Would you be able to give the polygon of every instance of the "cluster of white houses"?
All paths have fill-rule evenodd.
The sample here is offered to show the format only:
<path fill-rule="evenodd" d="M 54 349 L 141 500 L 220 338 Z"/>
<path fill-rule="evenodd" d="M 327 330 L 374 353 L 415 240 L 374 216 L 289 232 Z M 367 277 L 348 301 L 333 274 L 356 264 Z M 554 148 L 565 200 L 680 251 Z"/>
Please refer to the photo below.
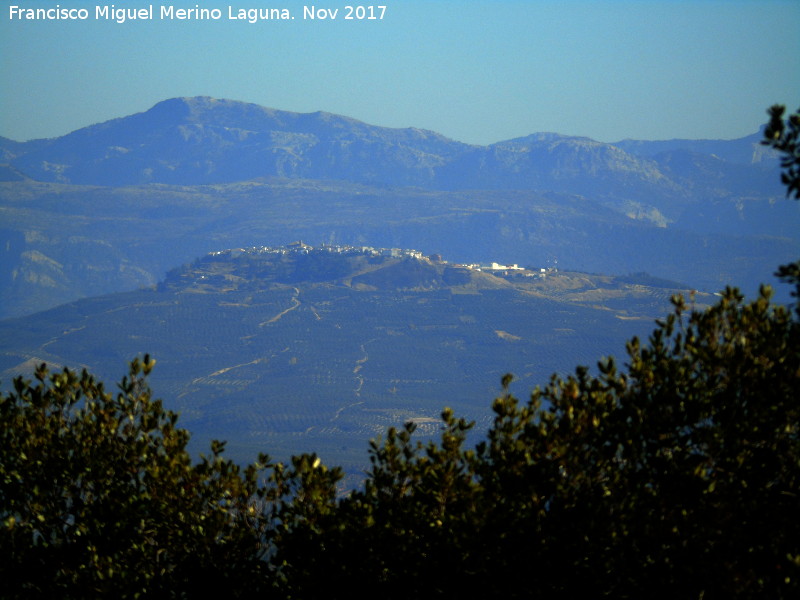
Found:
<path fill-rule="evenodd" d="M 244 254 L 281 254 L 285 255 L 298 254 L 327 253 L 334 254 L 394 257 L 410 257 L 421 259 L 426 258 L 422 252 L 415 250 L 392 248 L 377 248 L 366 246 L 355 246 L 331 244 L 326 244 L 316 247 L 297 241 L 281 247 L 258 246 L 245 249 L 241 248 L 212 252 L 211 255 L 229 254 L 233 256 Z"/>
<path fill-rule="evenodd" d="M 281 254 L 285 255 L 296 254 L 326 253 L 350 255 L 364 255 L 368 256 L 398 258 L 408 257 L 440 263 L 446 263 L 439 254 L 434 254 L 427 257 L 420 251 L 411 249 L 389 248 L 378 248 L 367 246 L 356 246 L 333 244 L 324 244 L 315 247 L 298 241 L 286 245 L 277 247 L 261 246 L 225 250 L 209 253 L 213 256 L 226 254 L 234 257 L 243 254 Z M 533 270 L 518 266 L 518 264 L 504 265 L 496 262 L 492 262 L 486 265 L 478 264 L 453 264 L 453 266 L 474 270 L 490 272 L 500 275 L 542 276 L 557 271 L 556 267 Z"/>

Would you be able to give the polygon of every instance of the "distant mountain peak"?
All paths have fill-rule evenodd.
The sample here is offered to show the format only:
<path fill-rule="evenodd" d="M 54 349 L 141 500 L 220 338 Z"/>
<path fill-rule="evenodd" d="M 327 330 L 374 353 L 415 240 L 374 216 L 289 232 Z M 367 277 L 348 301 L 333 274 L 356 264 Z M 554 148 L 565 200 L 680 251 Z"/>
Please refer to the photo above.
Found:
<path fill-rule="evenodd" d="M 623 214 L 657 214 L 661 225 L 676 219 L 684 203 L 703 188 L 706 171 L 680 171 L 678 163 L 662 164 L 657 157 L 665 151 L 687 150 L 765 171 L 778 168 L 754 136 L 735 141 L 621 142 L 615 146 L 585 137 L 542 132 L 486 146 L 467 145 L 425 129 L 379 127 L 345 116 L 322 111 L 307 113 L 289 112 L 240 101 L 203 96 L 165 99 L 143 112 L 93 125 L 52 140 L 18 143 L 0 139 L 0 159 L 36 181 L 109 186 L 154 184 L 195 185 L 219 184 L 267 178 L 344 181 L 360 184 L 447 190 L 493 190 L 508 189 L 564 192 L 596 198 Z M 714 170 L 714 195 L 721 197 L 735 196 L 738 182 L 722 162 Z M 748 196 L 763 189 L 774 193 L 759 182 L 747 189 Z"/>
<path fill-rule="evenodd" d="M 576 136 L 564 135 L 552 132 L 539 132 L 493 144 L 496 145 L 514 145 L 538 143 L 548 143 L 565 141 L 586 142 L 602 145 L 603 143 L 584 136 Z"/>

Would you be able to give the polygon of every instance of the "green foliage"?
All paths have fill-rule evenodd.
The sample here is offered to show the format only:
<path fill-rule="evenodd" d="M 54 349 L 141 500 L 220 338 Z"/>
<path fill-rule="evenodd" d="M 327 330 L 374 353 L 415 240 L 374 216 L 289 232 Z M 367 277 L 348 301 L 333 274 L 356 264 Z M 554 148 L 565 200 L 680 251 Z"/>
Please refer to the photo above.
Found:
<path fill-rule="evenodd" d="M 315 454 L 294 457 L 288 465 L 269 463 L 266 455 L 244 470 L 221 457 L 224 444 L 213 442 L 211 455 L 193 465 L 186 450 L 188 433 L 176 427 L 177 417 L 152 398 L 144 379 L 154 361 L 136 360 L 114 396 L 86 373 L 36 371 L 35 384 L 18 378 L 0 402 L 0 571 L 7 597 L 191 597 L 212 592 L 234 597 L 265 591 L 287 598 L 332 598 L 349 596 L 353 585 L 385 597 L 513 597 L 575 598 L 590 592 L 590 597 L 737 598 L 791 598 L 800 592 L 800 338 L 800 310 L 773 304 L 767 287 L 749 304 L 732 288 L 709 310 L 697 311 L 681 296 L 647 341 L 631 340 L 624 370 L 612 358 L 600 362 L 596 376 L 583 367 L 567 378 L 554 377 L 523 403 L 510 393 L 513 377 L 502 377 L 503 394 L 492 403 L 496 419 L 483 440 L 470 450 L 466 444 L 472 425 L 445 409 L 441 439 L 424 444 L 413 440 L 413 423 L 370 443 L 372 465 L 362 489 L 340 496 L 341 469 L 325 467 Z M 783 276 L 800 292 L 800 263 L 782 268 Z"/>
<path fill-rule="evenodd" d="M 413 423 L 370 443 L 372 465 L 362 488 L 340 496 L 341 469 L 325 467 L 315 454 L 294 457 L 288 465 L 269 463 L 266 455 L 244 470 L 221 457 L 224 444 L 213 442 L 211 454 L 194 465 L 185 449 L 189 434 L 176 427 L 177 417 L 152 398 L 144 378 L 153 365 L 151 359 L 135 360 L 115 396 L 86 373 L 36 371 L 35 383 L 18 378 L 0 402 L 0 571 L 7 597 L 191 597 L 214 592 L 234 597 L 263 591 L 287 598 L 332 598 L 349 596 L 353 585 L 385 597 L 515 597 L 572 598 L 582 596 L 690 598 L 791 598 L 800 592 L 800 352 L 800 310 L 773 304 L 767 287 L 749 304 L 731 288 L 708 311 L 695 310 L 682 296 L 646 342 L 631 339 L 624 370 L 612 358 L 600 362 L 596 376 L 583 367 L 567 378 L 555 377 L 523 403 L 510 392 L 513 377 L 502 377 L 503 393 L 492 403 L 496 419 L 483 440 L 470 450 L 466 444 L 472 425 L 445 409 L 441 439 L 424 444 L 413 439 Z M 784 267 L 783 277 L 800 290 L 800 264 Z"/>
<path fill-rule="evenodd" d="M 787 196 L 800 200 L 800 147 L 797 143 L 800 139 L 800 109 L 790 116 L 784 121 L 785 106 L 775 105 L 768 110 L 770 121 L 765 130 L 765 138 L 761 143 L 770 146 L 782 153 L 781 164 L 783 171 L 781 175 L 782 182 L 787 186 Z"/>
<path fill-rule="evenodd" d="M 335 597 L 346 594 L 348 580 L 389 597 L 449 597 L 459 593 L 474 597 L 581 597 L 589 588 L 592 597 L 739 598 L 789 598 L 800 592 L 800 403 L 800 328 L 795 314 L 770 302 L 770 290 L 765 288 L 756 300 L 746 304 L 736 290 L 728 289 L 708 312 L 692 311 L 683 298 L 674 298 L 674 312 L 661 322 L 646 344 L 634 339 L 628 344 L 628 370 L 620 371 L 612 358 L 601 362 L 597 377 L 581 367 L 568 378 L 555 377 L 524 404 L 508 392 L 511 377 L 504 378 L 505 393 L 494 402 L 495 421 L 485 440 L 473 450 L 464 449 L 468 424 L 445 411 L 440 443 L 412 443 L 413 424 L 372 443 L 372 468 L 364 488 L 335 504 L 330 501 L 302 528 L 301 543 L 286 539 L 278 548 L 284 577 L 297 597 Z"/>
<path fill-rule="evenodd" d="M 260 505 L 264 490 L 257 486 L 258 465 L 241 468 L 221 458 L 223 443 L 214 442 L 211 454 L 193 466 L 186 449 L 189 433 L 176 427 L 177 416 L 152 399 L 144 378 L 155 362 L 147 358 L 134 360 L 116 395 L 109 394 L 85 370 L 80 376 L 69 370 L 50 374 L 43 364 L 35 373 L 36 383 L 16 378 L 13 391 L 0 398 L 0 575 L 6 597 L 48 597 L 81 598 L 105 595 L 122 598 L 145 595 L 171 597 L 194 596 L 200 590 L 236 595 L 264 586 L 265 519 Z"/>

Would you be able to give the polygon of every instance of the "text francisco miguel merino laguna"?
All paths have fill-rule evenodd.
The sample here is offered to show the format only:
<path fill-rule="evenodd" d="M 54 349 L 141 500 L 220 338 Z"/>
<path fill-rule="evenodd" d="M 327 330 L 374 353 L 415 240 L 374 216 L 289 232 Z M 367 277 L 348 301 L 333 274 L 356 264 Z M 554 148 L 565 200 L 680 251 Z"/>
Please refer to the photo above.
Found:
<path fill-rule="evenodd" d="M 179 8 L 172 5 L 158 5 L 155 10 L 153 4 L 137 8 L 121 8 L 114 5 L 96 5 L 92 8 L 67 7 L 57 4 L 48 8 L 31 8 L 15 5 L 9 6 L 9 19 L 17 21 L 36 20 L 106 20 L 121 23 L 131 20 L 219 20 L 225 18 L 229 20 L 243 20 L 253 23 L 263 20 L 290 20 L 295 18 L 288 8 L 241 8 L 228 5 L 226 11 L 219 8 L 204 8 L 197 5 L 192 8 Z M 322 8 L 313 6 L 303 6 L 302 19 L 335 20 L 339 18 L 346 20 L 382 20 L 386 12 L 386 6 L 370 5 L 347 5 L 340 8 Z"/>

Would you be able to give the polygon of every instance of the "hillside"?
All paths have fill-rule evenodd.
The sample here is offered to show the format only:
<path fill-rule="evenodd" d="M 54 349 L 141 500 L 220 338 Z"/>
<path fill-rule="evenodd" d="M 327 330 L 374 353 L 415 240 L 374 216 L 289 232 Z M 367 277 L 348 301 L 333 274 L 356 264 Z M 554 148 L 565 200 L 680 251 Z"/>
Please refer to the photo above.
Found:
<path fill-rule="evenodd" d="M 344 247 L 309 248 L 297 245 L 224 251 L 204 256 L 172 272 L 155 288 L 79 300 L 29 317 L 0 321 L 0 378 L 6 386 L 12 376 L 30 371 L 38 362 L 87 368 L 109 382 L 120 378 L 127 360 L 147 351 L 159 361 L 152 377 L 153 388 L 169 407 L 182 412 L 181 423 L 191 430 L 198 449 L 214 437 L 228 440 L 231 455 L 244 460 L 265 449 L 277 457 L 316 449 L 332 464 L 343 464 L 356 474 L 364 465 L 367 439 L 409 419 L 417 421 L 424 435 L 435 433 L 438 413 L 446 405 L 479 422 L 479 431 L 489 422 L 489 401 L 497 392 L 501 375 L 514 371 L 522 394 L 554 372 L 570 371 L 576 363 L 592 365 L 603 355 L 620 353 L 627 338 L 648 333 L 655 318 L 664 313 L 675 287 L 649 287 L 641 277 L 625 280 L 577 273 L 506 270 L 491 273 L 402 250 Z"/>
<path fill-rule="evenodd" d="M 427 258 L 420 251 L 395 248 L 375 248 L 366 246 L 330 245 L 314 247 L 299 241 L 282 247 L 257 247 L 214 252 L 183 267 L 169 272 L 158 288 L 187 292 L 211 292 L 268 289 L 278 284 L 304 284 L 329 283 L 364 291 L 427 291 L 447 288 L 464 290 L 493 289 L 508 287 L 504 280 L 477 269 L 445 262 L 439 257 Z"/>

